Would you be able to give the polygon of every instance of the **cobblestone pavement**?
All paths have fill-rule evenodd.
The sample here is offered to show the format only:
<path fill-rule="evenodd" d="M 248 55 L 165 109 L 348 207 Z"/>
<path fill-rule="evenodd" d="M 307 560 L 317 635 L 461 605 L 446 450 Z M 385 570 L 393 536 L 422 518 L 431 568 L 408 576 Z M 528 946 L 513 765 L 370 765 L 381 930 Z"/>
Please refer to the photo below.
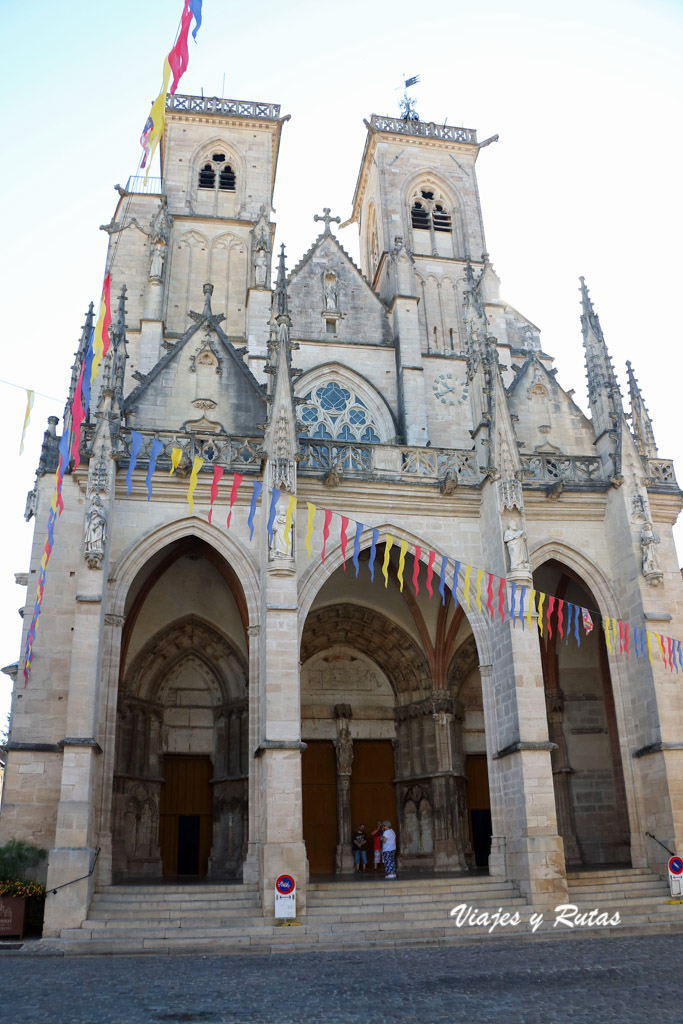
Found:
<path fill-rule="evenodd" d="M 361 1024 L 453 1022 L 519 1024 L 576 1022 L 629 1024 L 683 1022 L 682 940 L 676 935 L 517 943 L 511 942 L 428 949 L 330 953 L 100 957 L 9 956 L 0 952 L 0 1020 L 5 1024 L 209 1024 L 300 1024 L 306 1022 Z"/>

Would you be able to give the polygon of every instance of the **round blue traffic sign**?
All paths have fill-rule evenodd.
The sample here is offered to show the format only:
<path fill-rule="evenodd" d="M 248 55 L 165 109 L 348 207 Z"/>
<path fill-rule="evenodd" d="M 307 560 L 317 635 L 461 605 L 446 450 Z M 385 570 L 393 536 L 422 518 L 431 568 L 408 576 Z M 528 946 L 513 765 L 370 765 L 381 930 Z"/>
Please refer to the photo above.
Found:
<path fill-rule="evenodd" d="M 668 863 L 669 870 L 672 874 L 677 875 L 683 874 L 683 860 L 680 856 L 671 857 Z"/>
<path fill-rule="evenodd" d="M 292 876 L 285 874 L 278 877 L 275 884 L 277 891 L 283 895 L 288 895 L 294 892 L 295 888 L 295 882 Z"/>

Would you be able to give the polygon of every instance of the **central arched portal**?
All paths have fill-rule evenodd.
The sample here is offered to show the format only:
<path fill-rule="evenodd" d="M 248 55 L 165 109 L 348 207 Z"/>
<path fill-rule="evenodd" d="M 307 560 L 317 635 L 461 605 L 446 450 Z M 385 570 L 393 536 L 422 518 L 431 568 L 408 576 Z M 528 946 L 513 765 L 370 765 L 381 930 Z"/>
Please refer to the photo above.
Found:
<path fill-rule="evenodd" d="M 398 833 L 400 870 L 462 870 L 487 863 L 491 832 L 481 688 L 476 647 L 468 622 L 445 585 L 443 599 L 433 578 L 431 600 L 426 589 L 424 565 L 419 593 L 398 579 L 398 559 L 389 558 L 386 588 L 380 571 L 384 558 L 384 546 L 377 546 L 374 582 L 369 575 L 367 551 L 361 558 L 360 578 L 340 567 L 323 584 L 305 621 L 301 645 L 301 696 L 302 738 L 307 747 L 302 756 L 303 830 L 311 874 L 347 873 L 353 870 L 351 837 L 361 823 L 369 833 L 379 819 L 389 819 Z M 372 870 L 372 846 L 368 846 L 368 869 Z"/>
<path fill-rule="evenodd" d="M 206 543 L 196 538 L 185 538 L 160 551 L 140 572 L 129 592 L 122 643 L 121 674 L 118 698 L 113 810 L 113 877 L 235 877 L 242 865 L 247 836 L 248 724 L 248 685 L 244 598 L 239 583 L 227 563 Z"/>

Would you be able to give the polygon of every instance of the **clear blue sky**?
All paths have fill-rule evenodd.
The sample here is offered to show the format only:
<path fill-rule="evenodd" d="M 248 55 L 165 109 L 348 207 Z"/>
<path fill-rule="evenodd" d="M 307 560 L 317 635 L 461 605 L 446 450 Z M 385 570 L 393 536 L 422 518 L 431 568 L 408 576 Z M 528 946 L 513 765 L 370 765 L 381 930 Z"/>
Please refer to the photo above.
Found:
<path fill-rule="evenodd" d="M 220 95 L 224 72 L 226 97 L 279 102 L 292 119 L 284 128 L 276 194 L 277 243 L 286 242 L 291 267 L 319 232 L 312 216 L 327 205 L 344 220 L 348 216 L 364 139 L 363 119 L 373 113 L 395 113 L 401 74 L 422 76 L 415 94 L 421 118 L 477 128 L 481 139 L 498 132 L 501 142 L 481 152 L 478 170 L 489 252 L 502 281 L 503 296 L 542 328 L 544 349 L 556 355 L 560 382 L 586 404 L 578 305 L 578 275 L 586 275 L 622 385 L 625 359 L 631 359 L 653 416 L 661 457 L 680 457 L 681 321 L 678 310 L 683 224 L 680 195 L 683 23 L 682 3 L 579 0 L 571 5 L 490 0 L 485 5 L 439 0 L 421 6 L 401 0 L 331 4 L 309 2 L 244 4 L 204 0 L 204 22 L 179 91 Z M 111 219 L 116 197 L 112 186 L 135 171 L 139 157 L 138 139 L 179 21 L 182 0 L 121 0 L 112 6 L 90 2 L 10 4 L 5 1 L 2 193 L 4 198 L 0 272 L 4 333 L 1 377 L 56 397 L 56 403 L 38 398 L 23 458 L 17 456 L 24 401 L 21 392 L 2 386 L 2 434 L 7 451 L 0 554 L 1 664 L 18 660 L 22 590 L 13 583 L 13 572 L 28 569 L 32 526 L 23 523 L 24 497 L 32 485 L 46 416 L 61 414 L 84 310 L 101 289 L 106 237 L 97 227 Z M 339 234 L 347 250 L 357 253 L 355 226 Z M 0 714 L 8 700 L 10 680 L 0 680 Z"/>

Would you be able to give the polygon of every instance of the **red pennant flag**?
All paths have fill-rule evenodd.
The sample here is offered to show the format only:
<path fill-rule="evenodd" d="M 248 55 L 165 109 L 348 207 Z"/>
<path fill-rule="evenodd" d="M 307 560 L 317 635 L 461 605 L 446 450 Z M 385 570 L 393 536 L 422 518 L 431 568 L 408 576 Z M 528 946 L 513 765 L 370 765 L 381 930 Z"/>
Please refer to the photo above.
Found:
<path fill-rule="evenodd" d="M 326 544 L 329 536 L 330 524 L 333 513 L 330 510 L 324 509 L 323 543 L 321 557 L 323 564 L 325 560 Z"/>
<path fill-rule="evenodd" d="M 623 654 L 623 624 L 621 620 L 619 620 L 619 634 L 620 654 Z"/>
<path fill-rule="evenodd" d="M 435 552 L 430 550 L 428 558 L 428 564 L 426 584 L 430 599 L 432 598 L 433 594 L 432 587 L 432 583 L 433 565 L 435 557 Z"/>
<path fill-rule="evenodd" d="M 347 531 L 349 523 L 349 519 L 345 516 L 341 516 L 341 546 L 343 561 L 343 570 L 346 571 L 346 558 L 347 536 Z"/>
<path fill-rule="evenodd" d="M 181 26 L 177 41 L 168 55 L 168 61 L 173 73 L 173 82 L 170 89 L 171 94 L 175 93 L 180 80 L 189 63 L 188 40 L 188 34 L 193 15 L 189 7 L 188 0 L 186 0 L 181 18 Z"/>
<path fill-rule="evenodd" d="M 235 473 L 231 490 L 229 510 L 227 521 L 227 527 L 229 530 L 233 506 L 236 499 L 239 488 L 243 478 L 243 474 Z"/>
<path fill-rule="evenodd" d="M 626 654 L 627 662 L 629 659 L 629 626 L 627 622 L 624 625 L 624 649 Z"/>
<path fill-rule="evenodd" d="M 564 638 L 563 623 L 563 609 L 564 601 L 558 599 L 558 611 L 557 622 L 559 634 L 562 640 Z"/>
<path fill-rule="evenodd" d="M 668 656 L 669 666 L 671 671 L 673 672 L 672 647 L 672 638 L 667 636 Z"/>
<path fill-rule="evenodd" d="M 224 472 L 224 468 L 219 466 L 214 466 L 214 471 L 210 494 L 210 509 L 208 515 L 208 521 L 210 525 L 212 521 L 212 515 L 213 505 L 218 493 L 218 484 Z"/>
<path fill-rule="evenodd" d="M 419 545 L 415 545 L 414 562 L 414 566 L 412 580 L 416 595 L 419 595 L 419 573 L 421 553 L 421 549 Z"/>
<path fill-rule="evenodd" d="M 493 574 L 489 573 L 488 575 L 487 594 L 487 606 L 492 619 L 494 615 L 493 602 Z"/>
<path fill-rule="evenodd" d="M 555 602 L 555 597 L 549 595 L 549 602 L 547 611 L 546 616 L 546 621 L 548 629 L 548 635 L 550 639 L 552 635 L 551 616 L 552 614 Z"/>
<path fill-rule="evenodd" d="M 504 609 L 505 603 L 505 590 L 506 582 L 505 578 L 501 578 L 499 583 L 498 598 L 498 607 L 502 622 L 505 622 L 505 613 Z"/>
<path fill-rule="evenodd" d="M 80 463 L 80 441 L 82 424 L 85 418 L 85 411 L 82 402 L 82 385 L 86 360 L 84 358 L 81 368 L 72 404 L 72 428 L 73 432 L 72 441 L 72 452 L 74 463 L 74 469 L 78 467 Z"/>

